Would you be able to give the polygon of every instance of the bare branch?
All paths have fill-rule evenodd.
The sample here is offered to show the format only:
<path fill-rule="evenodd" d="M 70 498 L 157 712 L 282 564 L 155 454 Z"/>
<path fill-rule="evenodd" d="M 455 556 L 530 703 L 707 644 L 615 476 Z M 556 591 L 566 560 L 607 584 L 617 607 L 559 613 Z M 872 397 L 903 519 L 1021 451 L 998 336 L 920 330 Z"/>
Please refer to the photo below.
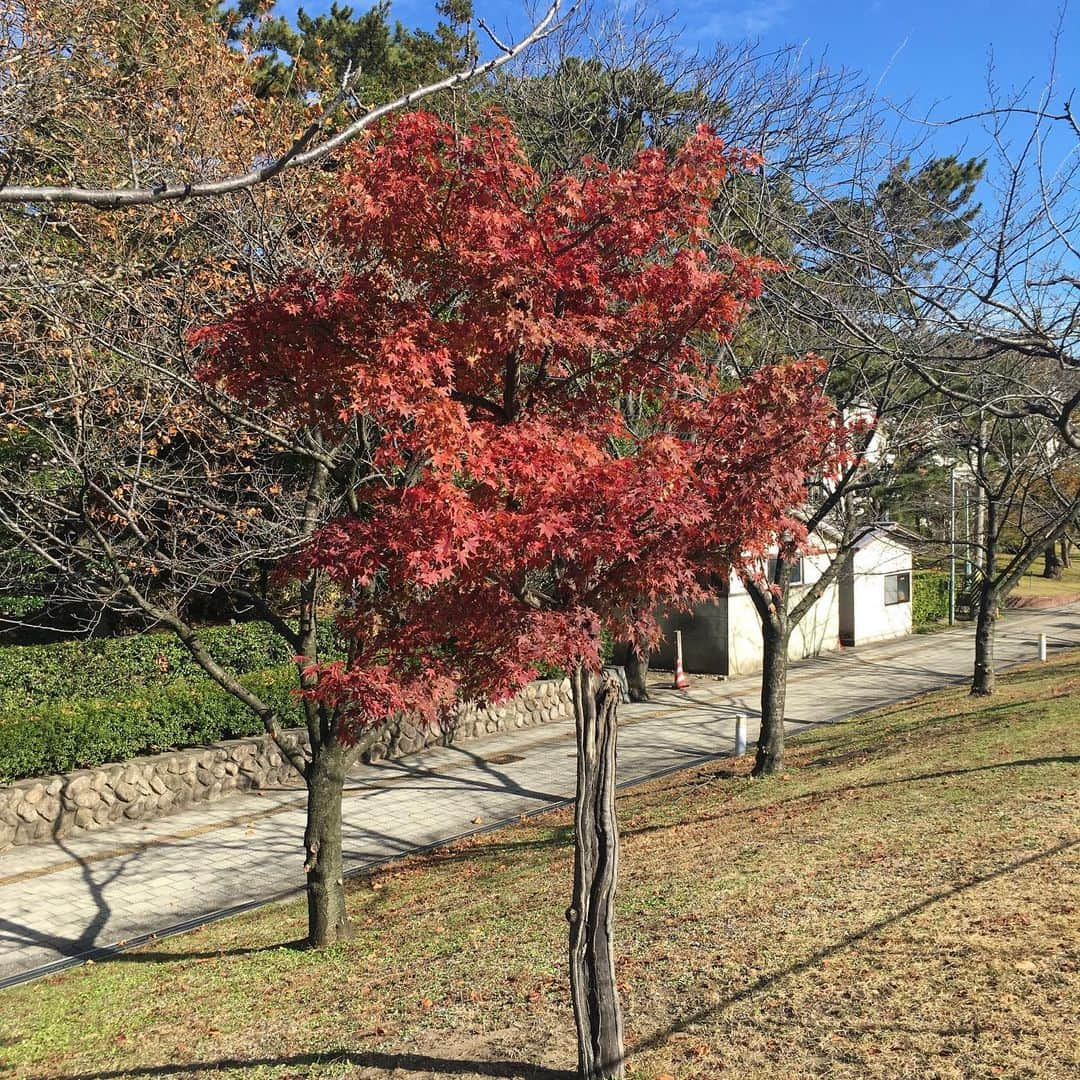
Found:
<path fill-rule="evenodd" d="M 459 86 L 487 75 L 511 61 L 554 29 L 563 0 L 553 0 L 547 12 L 524 37 L 510 47 L 500 43 L 501 54 L 483 63 L 476 63 L 441 80 L 428 84 L 372 109 L 337 133 L 321 142 L 316 142 L 328 119 L 349 94 L 348 81 L 334 99 L 284 153 L 262 167 L 218 180 L 165 185 L 149 188 L 84 188 L 76 186 L 0 186 L 0 204 L 26 203 L 81 204 L 107 209 L 220 196 L 245 190 L 268 181 L 285 171 L 314 163 L 351 141 L 386 115 L 408 107 L 430 96 Z M 565 13 L 568 19 L 577 6 L 575 2 Z"/>

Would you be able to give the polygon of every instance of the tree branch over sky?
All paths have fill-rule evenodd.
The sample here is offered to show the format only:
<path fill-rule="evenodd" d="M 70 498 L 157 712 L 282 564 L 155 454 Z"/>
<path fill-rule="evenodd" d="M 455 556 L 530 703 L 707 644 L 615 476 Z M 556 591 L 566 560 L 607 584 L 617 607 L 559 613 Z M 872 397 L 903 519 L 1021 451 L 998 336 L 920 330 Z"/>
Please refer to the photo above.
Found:
<path fill-rule="evenodd" d="M 214 179 L 189 179 L 140 187 L 134 162 L 132 166 L 132 185 L 96 188 L 74 183 L 67 185 L 29 184 L 0 186 L 0 203 L 84 204 L 107 209 L 218 196 L 243 191 L 273 179 L 284 171 L 314 164 L 351 141 L 386 115 L 405 108 L 442 91 L 479 79 L 512 61 L 556 27 L 563 0 L 553 0 L 545 13 L 519 41 L 507 44 L 487 32 L 498 54 L 481 63 L 478 57 L 468 66 L 368 110 L 332 135 L 325 135 L 339 109 L 352 98 L 355 73 L 347 72 L 335 97 L 318 111 L 317 115 L 284 151 L 249 169 Z M 0 41 L 5 65 L 10 71 L 31 67 L 38 42 L 25 31 L 26 22 L 12 18 Z M 20 82 L 14 79 L 14 99 L 19 100 Z M 563 17 L 569 17 L 578 5 L 572 2 Z M 19 64 L 20 57 L 30 59 L 30 64 Z"/>

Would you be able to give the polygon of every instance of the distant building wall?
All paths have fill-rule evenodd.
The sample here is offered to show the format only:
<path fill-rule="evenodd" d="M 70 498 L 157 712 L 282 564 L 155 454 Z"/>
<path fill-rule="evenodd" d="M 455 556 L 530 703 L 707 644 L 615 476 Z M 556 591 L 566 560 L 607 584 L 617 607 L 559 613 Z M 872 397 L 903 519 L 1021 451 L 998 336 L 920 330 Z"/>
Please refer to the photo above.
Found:
<path fill-rule="evenodd" d="M 683 668 L 688 673 L 723 675 L 728 674 L 728 621 L 726 600 L 719 603 L 706 603 L 695 606 L 691 612 L 663 611 L 659 618 L 664 638 L 658 650 L 652 654 L 651 662 L 658 667 L 673 670 L 675 665 L 675 631 L 683 631 Z"/>
<path fill-rule="evenodd" d="M 727 594 L 715 602 L 699 605 L 688 613 L 666 611 L 659 617 L 665 640 L 651 658 L 656 667 L 674 668 L 674 636 L 676 629 L 683 632 L 683 665 L 686 672 L 733 676 L 761 670 L 763 651 L 760 619 L 749 595 L 738 578 L 729 580 Z M 837 648 L 839 638 L 838 589 L 834 583 L 828 587 L 791 635 L 789 653 L 792 659 L 800 659 Z M 791 602 L 796 603 L 804 588 L 817 581 L 829 564 L 828 553 L 804 555 L 802 562 L 804 584 L 792 586 Z"/>
<path fill-rule="evenodd" d="M 841 644 L 856 645 L 899 638 L 912 633 L 911 582 L 912 556 L 910 547 L 890 537 L 887 526 L 871 526 L 857 546 L 845 571 L 825 590 L 807 614 L 791 631 L 789 658 L 797 660 L 834 650 Z M 665 639 L 651 659 L 657 667 L 674 668 L 674 632 L 682 630 L 684 671 L 733 676 L 761 670 L 763 655 L 760 619 L 749 595 L 736 575 L 728 582 L 727 594 L 688 613 L 666 612 L 659 617 Z M 790 605 L 797 605 L 805 589 L 817 582 L 830 566 L 832 553 L 818 549 L 802 556 L 802 583 L 791 586 Z M 890 578 L 895 593 L 897 575 L 906 575 L 907 601 L 887 603 L 886 588 Z"/>
<path fill-rule="evenodd" d="M 729 645 L 729 675 L 735 675 L 760 671 L 763 661 L 763 648 L 760 619 L 749 595 L 743 590 L 734 591 L 728 599 L 730 636 Z M 803 619 L 792 631 L 789 643 L 789 657 L 795 661 L 836 649 L 839 643 L 838 590 L 836 584 L 828 586 Z M 797 604 L 806 586 L 793 586 L 789 599 L 792 606 Z M 820 576 L 820 566 L 807 567 L 808 577 L 807 586 Z"/>
<path fill-rule="evenodd" d="M 910 598 L 912 562 L 912 553 L 908 547 L 882 537 L 872 537 L 855 551 L 849 571 L 842 576 L 840 605 L 842 642 L 846 645 L 855 646 L 898 638 L 912 633 L 912 608 Z M 908 598 L 905 602 L 886 603 L 887 578 L 907 574 Z"/>

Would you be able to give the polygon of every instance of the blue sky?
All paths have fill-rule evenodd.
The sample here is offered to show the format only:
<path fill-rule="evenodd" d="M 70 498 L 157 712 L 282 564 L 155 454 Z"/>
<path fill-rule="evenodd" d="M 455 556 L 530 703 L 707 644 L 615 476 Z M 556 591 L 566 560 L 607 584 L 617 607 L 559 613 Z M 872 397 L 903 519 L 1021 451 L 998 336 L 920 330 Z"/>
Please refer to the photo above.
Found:
<path fill-rule="evenodd" d="M 806 0 L 754 0 L 750 4 L 717 0 L 665 0 L 667 8 L 679 11 L 688 27 L 687 40 L 759 38 L 766 44 L 805 43 L 811 54 L 825 53 L 832 65 L 858 68 L 880 83 L 882 93 L 895 100 L 916 96 L 924 108 L 938 101 L 949 104 L 949 113 L 976 107 L 984 97 L 986 66 L 992 55 L 1002 86 L 1021 86 L 1033 77 L 1041 79 L 1048 66 L 1052 31 L 1057 23 L 1060 4 L 1046 0 L 931 3 L 924 0 L 878 0 L 817 3 Z M 1080 83 L 1080 3 L 1067 19 L 1059 57 L 1061 69 L 1070 68 L 1075 83 Z"/>
<path fill-rule="evenodd" d="M 1005 88 L 1022 86 L 1033 78 L 1041 82 L 1047 69 L 1052 35 L 1061 9 L 1060 0 L 992 0 L 982 3 L 966 0 L 934 3 L 923 0 L 837 0 L 827 3 L 795 0 L 658 0 L 657 7 L 676 13 L 688 44 L 707 48 L 717 40 L 759 39 L 765 46 L 803 43 L 814 56 L 825 55 L 831 66 L 856 68 L 866 73 L 886 97 L 898 102 L 913 97 L 924 110 L 940 102 L 943 116 L 978 107 L 984 99 L 987 62 L 993 56 L 999 83 Z M 1059 75 L 1064 93 L 1076 86 L 1080 101 L 1080 0 L 1074 0 L 1059 47 Z M 525 4 L 506 0 L 473 0 L 478 13 L 495 26 L 522 25 Z M 411 26 L 432 24 L 435 0 L 396 0 L 391 7 L 392 16 Z M 311 0 L 303 6 L 314 13 L 329 6 L 329 0 Z M 278 9 L 288 14 L 296 9 L 298 0 L 282 0 Z M 352 0 L 359 10 L 375 0 Z M 598 0 L 614 4 L 620 0 Z"/>

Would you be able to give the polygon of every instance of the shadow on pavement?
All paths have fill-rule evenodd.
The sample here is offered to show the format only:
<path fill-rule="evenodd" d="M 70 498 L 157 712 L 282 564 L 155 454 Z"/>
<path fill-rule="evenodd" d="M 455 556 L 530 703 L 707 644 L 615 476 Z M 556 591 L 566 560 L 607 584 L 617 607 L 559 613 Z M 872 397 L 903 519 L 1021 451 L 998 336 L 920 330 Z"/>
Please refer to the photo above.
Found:
<path fill-rule="evenodd" d="M 63 957 L 77 957 L 94 950 L 99 936 L 111 917 L 112 909 L 106 895 L 107 889 L 122 877 L 132 863 L 137 860 L 141 852 L 135 852 L 119 861 L 115 866 L 99 878 L 95 877 L 92 861 L 83 857 L 64 843 L 61 831 L 61 820 L 59 816 L 53 825 L 53 843 L 79 866 L 82 879 L 94 906 L 94 912 L 77 937 L 66 937 L 44 933 L 6 918 L 0 917 L 0 942 L 47 948 L 58 953 Z M 65 778 L 59 797 L 62 801 L 66 801 L 69 778 Z"/>

